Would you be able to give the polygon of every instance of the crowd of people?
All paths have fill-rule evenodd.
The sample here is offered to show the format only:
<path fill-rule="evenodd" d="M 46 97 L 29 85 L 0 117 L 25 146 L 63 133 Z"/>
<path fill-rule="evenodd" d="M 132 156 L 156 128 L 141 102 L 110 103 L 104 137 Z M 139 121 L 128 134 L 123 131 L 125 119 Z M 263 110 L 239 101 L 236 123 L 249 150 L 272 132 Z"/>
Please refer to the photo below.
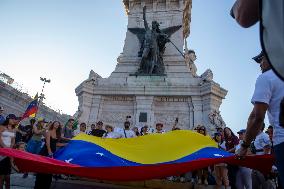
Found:
<path fill-rule="evenodd" d="M 13 114 L 9 114 L 5 119 L 1 118 L 3 110 L 1 107 L 0 120 L 4 120 L 0 124 L 0 147 L 15 148 L 44 156 L 52 157 L 57 149 L 64 146 L 75 136 L 81 133 L 104 138 L 129 138 L 138 137 L 154 133 L 158 133 L 162 134 L 166 132 L 163 128 L 163 123 L 157 123 L 155 129 L 145 126 L 140 128 L 136 127 L 131 127 L 131 124 L 127 119 L 124 123 L 124 128 L 116 128 L 109 124 L 105 124 L 101 121 L 91 125 L 90 130 L 87 130 L 87 123 L 80 123 L 78 128 L 74 127 L 75 119 L 69 119 L 64 126 L 59 121 L 47 122 L 44 118 L 31 119 L 29 124 L 24 126 L 19 123 L 21 119 Z M 269 175 L 263 175 L 261 172 L 244 167 L 240 167 L 233 165 L 228 165 L 224 163 L 220 163 L 213 166 L 208 167 L 189 173 L 179 176 L 168 177 L 167 179 L 172 181 L 193 182 L 197 184 L 214 185 L 220 188 L 222 186 L 240 189 L 269 188 L 276 188 L 276 171 Z M 237 133 L 237 137 L 229 127 L 217 128 L 215 133 L 212 135 L 212 139 L 216 141 L 220 149 L 233 153 L 239 153 L 246 131 L 244 128 Z M 269 154 L 273 151 L 273 127 L 270 125 L 264 133 L 264 123 L 263 128 L 252 143 L 250 149 L 247 153 L 256 155 Z M 14 165 L 13 160 L 7 157 L 0 157 L 0 189 L 4 185 L 9 189 L 11 169 L 13 168 L 19 172 L 18 168 Z M 36 174 L 35 188 L 49 188 L 52 181 L 52 175 L 48 174 Z M 205 126 L 199 125 L 193 130 L 202 135 L 207 136 L 208 134 Z M 171 130 L 180 130 L 176 121 Z M 23 178 L 28 177 L 28 173 L 24 173 Z M 273 170 L 276 170 L 275 165 Z"/>

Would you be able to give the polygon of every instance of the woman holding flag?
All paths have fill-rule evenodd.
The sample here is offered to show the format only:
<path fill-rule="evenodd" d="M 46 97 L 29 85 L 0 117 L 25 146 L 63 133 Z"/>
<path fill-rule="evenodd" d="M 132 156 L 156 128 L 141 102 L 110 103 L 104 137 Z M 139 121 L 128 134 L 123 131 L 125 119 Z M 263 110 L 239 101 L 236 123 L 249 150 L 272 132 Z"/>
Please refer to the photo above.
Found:
<path fill-rule="evenodd" d="M 27 151 L 34 154 L 38 154 L 40 152 L 42 145 L 42 137 L 45 135 L 46 131 L 45 127 L 44 127 L 47 122 L 42 118 L 39 118 L 37 124 L 33 126 L 33 135 L 29 141 L 27 145 Z"/>
<path fill-rule="evenodd" d="M 47 133 L 46 132 L 45 140 L 45 144 L 41 150 L 39 154 L 45 156 L 49 156 L 47 157 L 53 158 L 53 154 L 56 150 L 56 147 L 61 147 L 66 145 L 64 144 L 59 142 L 61 138 L 61 129 L 60 122 L 56 121 L 54 121 L 50 126 Z M 50 174 L 37 174 L 34 188 L 37 189 L 49 189 L 52 181 L 52 175 Z"/>

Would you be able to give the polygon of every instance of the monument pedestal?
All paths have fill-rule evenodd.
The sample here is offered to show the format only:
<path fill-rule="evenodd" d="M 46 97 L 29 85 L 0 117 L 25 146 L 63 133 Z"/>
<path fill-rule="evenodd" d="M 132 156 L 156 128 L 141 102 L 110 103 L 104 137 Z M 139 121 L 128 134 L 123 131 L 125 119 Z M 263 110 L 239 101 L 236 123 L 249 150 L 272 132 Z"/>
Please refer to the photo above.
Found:
<path fill-rule="evenodd" d="M 177 117 L 179 121 L 177 126 L 182 129 L 192 129 L 201 124 L 206 126 L 210 132 L 214 132 L 216 126 L 225 126 L 218 110 L 227 92 L 218 84 L 213 81 L 213 74 L 209 69 L 200 77 L 195 75 L 189 67 L 184 58 L 171 44 L 167 43 L 165 51 L 163 55 L 163 62 L 165 70 L 165 74 L 136 74 L 142 58 L 137 56 L 141 46 L 135 35 L 128 30 L 123 51 L 117 60 L 118 62 L 114 72 L 107 78 L 102 78 L 92 70 L 88 78 L 75 89 L 79 100 L 79 120 L 90 124 L 100 121 L 110 124 L 116 127 L 122 127 L 127 115 L 132 117 L 129 120 L 133 126 L 140 127 L 146 125 L 153 127 L 159 122 L 164 124 L 164 130 L 171 130 L 171 129 Z M 183 0 L 150 1 L 154 4 L 148 4 L 143 1 L 134 0 L 126 1 L 128 7 L 129 15 L 128 28 L 142 27 L 142 6 L 147 5 L 148 20 L 157 20 L 160 24 L 162 28 L 165 28 L 183 24 Z M 180 29 L 172 34 L 170 40 L 174 42 L 182 52 L 183 44 L 182 29 Z"/>

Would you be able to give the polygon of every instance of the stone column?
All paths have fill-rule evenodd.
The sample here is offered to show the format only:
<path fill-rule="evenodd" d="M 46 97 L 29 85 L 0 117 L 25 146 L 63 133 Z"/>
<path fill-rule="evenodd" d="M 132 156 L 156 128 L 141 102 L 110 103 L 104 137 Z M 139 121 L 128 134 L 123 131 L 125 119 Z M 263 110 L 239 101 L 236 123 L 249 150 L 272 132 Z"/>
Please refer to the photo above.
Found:
<path fill-rule="evenodd" d="M 92 98 L 91 108 L 90 109 L 90 113 L 88 121 L 89 124 L 96 123 L 96 122 L 101 120 L 99 120 L 101 111 L 101 106 L 102 100 L 101 102 L 102 96 L 100 95 L 94 95 Z"/>
<path fill-rule="evenodd" d="M 203 104 L 202 100 L 200 96 L 192 96 L 193 114 L 194 112 L 194 127 L 193 125 L 194 129 L 197 125 L 202 124 L 203 124 Z"/>
<path fill-rule="evenodd" d="M 79 118 L 79 122 L 86 122 L 87 124 L 91 124 L 96 122 L 98 117 L 100 105 L 101 103 L 101 95 L 94 95 L 84 92 L 86 93 L 82 93 L 79 97 L 79 110 L 81 114 L 80 114 Z"/>
<path fill-rule="evenodd" d="M 140 126 L 139 119 L 140 114 L 146 113 L 147 115 L 147 122 L 142 124 L 153 125 L 154 121 L 154 113 L 152 109 L 153 99 L 154 101 L 154 96 L 136 96 L 136 103 L 135 120 L 135 125 Z"/>

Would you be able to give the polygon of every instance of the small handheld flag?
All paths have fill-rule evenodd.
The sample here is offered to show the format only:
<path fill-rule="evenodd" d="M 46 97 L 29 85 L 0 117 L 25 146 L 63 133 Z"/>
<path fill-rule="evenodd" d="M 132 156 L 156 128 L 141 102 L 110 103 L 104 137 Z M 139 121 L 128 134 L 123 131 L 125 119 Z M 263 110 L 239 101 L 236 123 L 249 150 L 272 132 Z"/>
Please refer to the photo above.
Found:
<path fill-rule="evenodd" d="M 38 110 L 38 95 L 36 95 L 33 101 L 30 103 L 22 117 L 22 120 L 29 117 L 35 117 L 36 114 Z"/>

